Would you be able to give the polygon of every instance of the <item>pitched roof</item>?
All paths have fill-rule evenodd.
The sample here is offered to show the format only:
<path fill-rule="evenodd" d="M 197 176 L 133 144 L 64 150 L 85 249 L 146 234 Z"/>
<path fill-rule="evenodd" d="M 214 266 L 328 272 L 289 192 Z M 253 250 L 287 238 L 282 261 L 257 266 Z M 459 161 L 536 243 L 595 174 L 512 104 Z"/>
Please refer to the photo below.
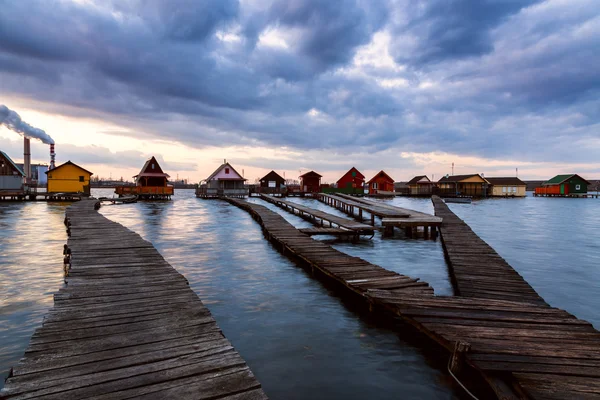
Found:
<path fill-rule="evenodd" d="M 406 185 L 415 184 L 422 180 L 423 178 L 427 179 L 428 183 L 432 183 L 429 178 L 425 175 L 421 175 L 423 176 L 416 176 L 406 183 L 408 184 Z"/>
<path fill-rule="evenodd" d="M 18 167 L 10 157 L 5 153 L 1 151 L 0 152 L 2 155 L 13 167 L 15 169 L 23 176 L 25 176 L 25 174 L 22 169 Z"/>
<path fill-rule="evenodd" d="M 144 164 L 139 174 L 132 177 L 134 178 L 143 177 L 141 176 L 152 177 L 164 177 L 169 178 L 170 176 L 164 172 L 160 166 L 160 165 L 154 156 L 153 156 L 147 160 Z M 151 170 L 157 170 L 161 172 L 145 172 L 147 171 L 149 167 L 151 162 L 156 165 L 157 168 Z"/>
<path fill-rule="evenodd" d="M 485 178 L 491 185 L 504 186 L 526 186 L 526 183 L 521 180 L 517 177 L 489 177 Z"/>
<path fill-rule="evenodd" d="M 309 176 L 321 177 L 323 176 L 319 174 L 312 170 L 304 174 L 300 175 L 300 179 L 301 178 Z"/>
<path fill-rule="evenodd" d="M 359 170 L 354 167 L 353 167 L 345 173 L 338 181 L 342 179 L 347 175 L 352 173 L 354 170 L 356 173 L 355 177 L 362 178 L 364 181 L 365 177 Z"/>
<path fill-rule="evenodd" d="M 472 177 L 477 176 L 484 180 L 485 182 L 485 178 L 478 174 L 470 174 L 466 175 L 459 175 L 445 176 L 441 178 L 438 182 L 459 182 L 465 179 L 471 178 Z"/>
<path fill-rule="evenodd" d="M 242 175 L 237 172 L 227 161 L 220 166 L 207 178 L 206 179 L 207 183 L 209 181 L 222 170 L 226 167 L 230 168 L 233 172 L 239 176 L 241 178 L 228 178 L 225 180 L 241 180 L 245 181 L 247 180 L 242 177 Z"/>
<path fill-rule="evenodd" d="M 266 181 L 271 180 L 280 181 L 284 181 L 286 180 L 273 170 L 270 171 L 270 172 L 260 179 L 260 181 Z"/>
<path fill-rule="evenodd" d="M 577 176 L 578 177 L 589 185 L 591 183 L 580 176 L 576 174 L 565 174 L 563 175 L 558 175 L 547 181 L 542 184 L 545 185 L 555 185 L 560 184 L 570 179 L 575 176 Z"/>
<path fill-rule="evenodd" d="M 44 172 L 47 174 L 62 167 L 69 165 L 71 165 L 84 171 L 90 174 L 91 175 L 93 175 L 94 174 L 90 171 L 85 169 L 78 165 L 74 163 L 69 160 L 69 161 L 66 162 L 56 167 Z"/>
<path fill-rule="evenodd" d="M 377 178 L 382 176 L 387 178 L 389 181 L 394 182 L 394 179 L 392 178 L 386 173 L 382 170 L 378 173 L 372 178 L 367 182 L 370 183 L 376 179 Z"/>

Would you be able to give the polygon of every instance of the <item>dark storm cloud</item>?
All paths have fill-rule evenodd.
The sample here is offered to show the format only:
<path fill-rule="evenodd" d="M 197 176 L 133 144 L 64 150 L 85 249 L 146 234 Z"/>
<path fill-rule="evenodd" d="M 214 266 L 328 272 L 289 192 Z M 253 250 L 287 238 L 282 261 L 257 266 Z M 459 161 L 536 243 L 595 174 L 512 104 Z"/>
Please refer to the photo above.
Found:
<path fill-rule="evenodd" d="M 491 30 L 510 16 L 526 7 L 540 2 L 542 0 L 431 0 L 427 1 L 419 1 L 417 6 L 411 1 L 406 10 L 411 13 L 412 18 L 404 24 L 398 27 L 396 32 L 400 34 L 407 33 L 417 39 L 417 45 L 411 49 L 411 53 L 403 53 L 401 43 L 394 54 L 399 62 L 406 63 L 420 67 L 427 64 L 473 56 L 478 56 L 492 52 L 494 45 Z M 400 36 L 399 41 L 404 40 Z"/>
<path fill-rule="evenodd" d="M 563 160 L 593 160 L 598 144 L 593 141 L 600 123 L 600 75 L 596 67 L 600 62 L 600 12 L 594 1 L 577 0 L 575 5 L 557 1 L 467 0 L 416 2 L 399 0 L 379 1 L 294 1 L 275 0 L 265 3 L 232 0 L 118 1 L 79 4 L 66 1 L 0 1 L 0 94 L 38 100 L 52 113 L 101 119 L 153 138 L 180 142 L 194 146 L 285 146 L 301 149 L 359 149 L 364 153 L 392 149 L 420 152 L 442 151 L 498 158 L 543 159 L 552 155 Z M 384 63 L 386 47 L 355 58 L 375 41 L 375 33 L 389 37 L 389 53 L 398 64 Z M 577 139 L 591 144 L 578 152 L 568 145 Z M 264 42 L 269 35 L 281 44 Z"/>

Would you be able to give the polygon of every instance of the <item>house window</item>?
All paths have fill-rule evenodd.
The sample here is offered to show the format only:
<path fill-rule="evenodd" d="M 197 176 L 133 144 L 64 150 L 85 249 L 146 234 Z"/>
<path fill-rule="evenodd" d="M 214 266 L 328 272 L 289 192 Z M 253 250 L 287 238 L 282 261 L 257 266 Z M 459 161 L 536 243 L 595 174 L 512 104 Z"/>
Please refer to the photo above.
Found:
<path fill-rule="evenodd" d="M 84 182 L 84 176 L 79 176 L 79 182 Z"/>
<path fill-rule="evenodd" d="M 513 187 L 511 188 L 513 193 L 516 193 L 517 192 L 517 188 L 515 187 Z"/>
<path fill-rule="evenodd" d="M 503 186 L 502 188 L 502 192 L 505 193 L 507 192 L 507 187 Z"/>
<path fill-rule="evenodd" d="M 378 189 L 378 184 L 379 183 L 375 182 L 372 184 L 372 188 L 374 189 Z"/>
<path fill-rule="evenodd" d="M 580 190 L 581 188 L 581 186 L 580 185 L 576 185 L 575 189 L 576 187 L 576 190 Z"/>
<path fill-rule="evenodd" d="M 152 163 L 151 168 L 154 169 L 155 169 L 155 165 L 156 164 Z"/>
<path fill-rule="evenodd" d="M 268 187 L 271 188 L 276 188 L 276 181 L 268 181 Z"/>
<path fill-rule="evenodd" d="M 229 168 L 225 168 L 225 174 L 229 174 L 230 172 Z"/>

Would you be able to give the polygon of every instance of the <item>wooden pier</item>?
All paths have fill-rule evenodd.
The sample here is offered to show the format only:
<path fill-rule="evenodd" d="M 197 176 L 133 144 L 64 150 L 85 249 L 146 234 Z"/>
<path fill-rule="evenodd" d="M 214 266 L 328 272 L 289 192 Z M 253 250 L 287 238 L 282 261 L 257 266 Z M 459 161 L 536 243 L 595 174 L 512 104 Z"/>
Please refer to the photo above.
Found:
<path fill-rule="evenodd" d="M 514 268 L 507 263 L 497 252 L 477 235 L 467 224 L 454 214 L 444 202 L 437 196 L 433 196 L 432 200 L 436 216 L 443 217 L 443 224 L 440 230 L 442 243 L 456 293 L 465 297 L 474 297 L 495 300 L 524 301 L 545 306 L 546 303 Z"/>
<path fill-rule="evenodd" d="M 299 259 L 314 272 L 320 272 L 324 275 L 347 287 L 354 292 L 362 294 L 373 288 L 383 288 L 394 292 L 399 291 L 407 293 L 432 294 L 434 290 L 426 283 L 388 270 L 357 257 L 341 252 L 322 242 L 314 239 L 299 230 L 285 220 L 282 216 L 262 205 L 251 203 L 238 199 L 229 198 L 223 199 L 249 212 L 262 226 L 268 239 L 276 244 L 277 248 L 284 253 L 295 257 Z"/>
<path fill-rule="evenodd" d="M 434 296 L 432 288 L 425 282 L 389 271 L 359 258 L 342 253 L 323 243 L 314 240 L 294 227 L 278 214 L 260 205 L 234 199 L 226 199 L 231 203 L 249 212 L 262 226 L 266 236 L 282 252 L 292 256 L 314 272 L 320 271 L 320 276 L 341 283 L 340 287 L 364 300 L 371 310 L 382 310 L 393 319 L 399 317 L 435 342 L 449 353 L 448 371 L 455 379 L 479 377 L 499 399 L 600 399 L 600 333 L 589 323 L 579 319 L 565 311 L 548 306 L 532 289 L 523 291 L 523 299 L 508 293 L 505 299 L 489 290 L 474 291 L 462 296 Z M 453 234 L 462 233 L 456 229 L 461 222 L 447 208 L 442 226 L 442 240 L 449 242 L 444 249 L 452 263 L 460 261 L 459 253 L 448 253 L 454 240 Z M 486 255 L 478 265 L 472 264 L 474 278 L 469 280 L 466 265 L 457 280 L 477 281 L 479 272 L 486 279 L 498 276 L 497 284 L 503 286 L 505 267 L 499 271 L 493 267 L 483 274 L 489 260 Z M 482 245 L 476 240 L 462 238 L 464 249 L 471 249 L 466 258 L 478 254 Z M 513 276 L 507 284 L 527 283 Z"/>
<path fill-rule="evenodd" d="M 291 213 L 299 216 L 318 226 L 325 227 L 326 222 L 330 229 L 337 225 L 338 230 L 328 230 L 332 234 L 374 235 L 374 230 L 372 226 L 360 223 L 356 221 L 330 214 L 323 211 L 304 206 L 294 202 L 287 201 L 267 195 L 261 194 L 260 197 L 264 200 L 269 202 Z M 323 230 L 318 231 L 312 230 L 311 232 L 327 232 Z"/>
<path fill-rule="evenodd" d="M 442 224 L 442 218 L 413 210 L 389 205 L 382 202 L 371 201 L 361 197 L 350 196 L 343 194 L 329 195 L 320 193 L 319 198 L 322 202 L 340 210 L 351 216 L 363 220 L 363 212 L 368 212 L 371 216 L 371 225 L 375 226 L 375 216 L 380 217 L 382 226 L 385 228 L 385 235 L 392 235 L 394 227 L 404 229 L 408 237 L 415 237 L 416 233 L 419 228 L 423 231 L 424 237 L 435 237 L 437 228 Z"/>
<path fill-rule="evenodd" d="M 110 221 L 94 210 L 99 202 L 85 200 L 68 207 L 66 222 L 70 235 L 65 261 L 71 264 L 65 266 L 67 286 L 56 293 L 54 306 L 45 317 L 42 327 L 36 330 L 22 360 L 13 368 L 0 395 L 4 399 L 127 399 L 132 398 L 254 400 L 266 398 L 258 382 L 244 361 L 224 336 L 209 311 L 189 287 L 186 279 L 167 263 L 155 248 L 137 234 L 117 223 Z"/>

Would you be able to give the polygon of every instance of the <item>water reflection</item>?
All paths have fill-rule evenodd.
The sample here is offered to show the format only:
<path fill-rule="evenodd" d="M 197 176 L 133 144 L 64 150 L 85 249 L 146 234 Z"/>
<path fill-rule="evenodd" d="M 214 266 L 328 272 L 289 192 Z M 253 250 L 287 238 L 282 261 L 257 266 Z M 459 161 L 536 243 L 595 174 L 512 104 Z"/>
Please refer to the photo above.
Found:
<path fill-rule="evenodd" d="M 391 330 L 375 325 L 362 317 L 325 285 L 312 278 L 274 249 L 263 237 L 260 226 L 244 211 L 223 202 L 196 199 L 191 191 L 177 191 L 174 201 L 166 207 L 161 229 L 157 230 L 152 211 L 155 206 L 145 203 L 101 208 L 103 214 L 142 234 L 156 246 L 170 263 L 188 278 L 191 286 L 208 306 L 226 335 L 246 360 L 272 399 L 385 399 L 398 398 L 398 392 L 409 398 L 430 398 L 447 399 L 456 397 L 455 389 L 442 370 L 447 359 L 435 359 L 435 352 L 426 356 L 427 347 L 420 343 L 408 343 Z"/>
<path fill-rule="evenodd" d="M 63 221 L 66 204 L 37 202 L 22 202 L 16 203 L 0 202 L 0 360 L 0 387 L 4 386 L 4 380 L 12 366 L 21 358 L 33 332 L 41 323 L 44 315 L 53 304 L 53 293 L 63 285 L 63 257 L 62 252 L 66 237 Z"/>

